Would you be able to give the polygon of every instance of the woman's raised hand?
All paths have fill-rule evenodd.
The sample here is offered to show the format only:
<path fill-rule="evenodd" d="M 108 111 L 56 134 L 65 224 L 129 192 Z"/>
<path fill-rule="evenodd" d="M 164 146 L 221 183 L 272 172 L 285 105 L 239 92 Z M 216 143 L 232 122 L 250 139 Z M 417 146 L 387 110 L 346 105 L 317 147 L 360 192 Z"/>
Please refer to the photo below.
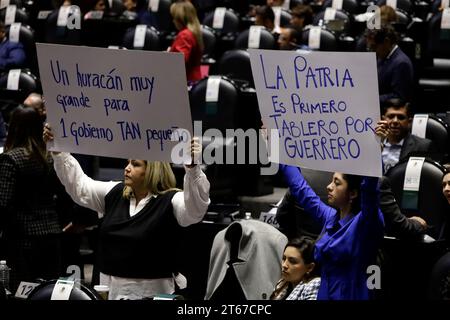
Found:
<path fill-rule="evenodd" d="M 197 137 L 193 137 L 191 141 L 191 157 L 192 161 L 190 165 L 186 165 L 186 167 L 191 168 L 195 166 L 199 163 L 199 161 L 202 151 L 202 146 L 199 141 L 199 138 Z"/>

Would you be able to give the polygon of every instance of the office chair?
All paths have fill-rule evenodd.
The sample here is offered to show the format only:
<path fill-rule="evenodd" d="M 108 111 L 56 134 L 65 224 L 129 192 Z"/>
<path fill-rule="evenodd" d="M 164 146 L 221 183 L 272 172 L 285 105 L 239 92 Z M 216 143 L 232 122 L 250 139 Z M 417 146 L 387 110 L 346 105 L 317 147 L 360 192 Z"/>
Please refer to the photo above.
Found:
<path fill-rule="evenodd" d="M 343 0 L 342 4 L 342 8 L 336 8 L 336 9 L 345 11 L 346 12 L 349 14 L 355 14 L 359 12 L 359 5 L 358 1 L 354 0 Z M 334 0 L 326 0 L 323 4 L 323 9 L 324 9 L 328 7 L 332 7 L 333 1 Z"/>
<path fill-rule="evenodd" d="M 449 219 L 448 204 L 442 194 L 442 190 L 441 183 L 444 172 L 443 166 L 433 160 L 426 158 L 421 171 L 420 178 L 420 183 L 419 190 L 417 195 L 418 199 L 417 207 L 413 209 L 409 208 L 405 208 L 406 206 L 403 202 L 405 173 L 409 158 L 405 159 L 389 170 L 386 175 L 390 180 L 392 191 L 403 213 L 407 216 L 420 216 L 426 221 L 429 226 L 427 234 L 436 240 L 445 240 L 446 234 L 445 235 L 447 224 Z"/>
<path fill-rule="evenodd" d="M 249 53 L 245 50 L 237 49 L 232 50 L 225 51 L 220 59 L 218 64 L 219 74 L 222 74 L 230 78 L 235 81 L 247 86 L 254 87 L 254 82 L 252 73 L 251 68 L 250 57 Z"/>
<path fill-rule="evenodd" d="M 215 55 L 216 44 L 217 40 L 216 35 L 213 29 L 208 26 L 204 25 L 202 25 L 202 30 L 201 28 L 204 46 L 203 55 L 204 60 L 212 59 Z"/>
<path fill-rule="evenodd" d="M 26 66 L 32 69 L 32 71 L 36 73 L 38 68 L 37 65 L 37 56 L 35 42 L 34 31 L 31 27 L 27 25 L 21 24 L 19 32 L 19 36 L 18 41 L 23 45 L 26 56 L 26 60 L 25 66 Z M 6 31 L 6 36 L 9 40 L 10 36 L 10 27 L 8 27 Z"/>
<path fill-rule="evenodd" d="M 238 32 L 239 24 L 239 19 L 235 12 L 231 9 L 226 9 L 224 20 L 222 28 L 214 28 L 213 23 L 215 10 L 210 12 L 206 14 L 203 20 L 202 24 L 206 25 L 216 30 L 220 37 L 225 36 L 234 36 Z"/>
<path fill-rule="evenodd" d="M 28 23 L 29 17 L 28 13 L 23 9 L 18 7 L 17 6 L 14 20 L 14 22 L 20 22 L 26 24 Z M 6 11 L 7 9 L 5 8 L 0 10 L 0 21 L 6 22 L 5 21 Z"/>
<path fill-rule="evenodd" d="M 426 138 L 432 141 L 437 151 L 435 154 L 430 154 L 430 157 L 436 161 L 442 161 L 449 152 L 449 129 L 448 124 L 438 117 L 433 115 L 429 115 L 428 120 L 426 126 L 426 130 L 425 135 L 421 138 Z M 413 123 L 412 130 L 414 130 L 414 121 Z"/>
<path fill-rule="evenodd" d="M 202 121 L 203 131 L 214 127 L 224 133 L 226 129 L 235 129 L 236 111 L 238 104 L 238 89 L 234 83 L 229 79 L 223 76 L 220 78 L 218 101 L 214 103 L 205 101 L 208 79 L 209 78 L 202 79 L 193 86 L 189 93 L 189 97 L 192 117 L 193 121 Z"/>
<path fill-rule="evenodd" d="M 170 13 L 170 7 L 173 1 L 171 0 L 159 0 L 158 7 L 156 12 L 150 12 L 155 15 L 157 23 L 157 28 L 159 32 L 164 33 L 170 32 L 172 31 L 176 31 L 175 27 L 172 21 L 172 17 Z M 148 4 L 150 0 L 146 0 L 147 4 L 146 6 L 148 9 Z"/>
<path fill-rule="evenodd" d="M 248 300 L 268 300 L 274 288 L 274 284 L 278 281 L 281 273 L 281 258 L 288 239 L 273 226 L 257 220 L 249 219 L 234 222 L 215 236 L 211 252 L 207 288 L 205 298 L 207 300 L 223 301 Z"/>
<path fill-rule="evenodd" d="M 275 49 L 277 44 L 274 35 L 264 27 L 261 27 L 261 31 L 259 39 L 259 45 L 256 49 Z M 249 35 L 250 31 L 251 30 L 247 29 L 238 34 L 235 41 L 235 48 L 238 49 L 245 49 L 249 48 Z"/>
<path fill-rule="evenodd" d="M 145 35 L 144 47 L 140 48 L 134 46 L 134 42 L 136 27 L 129 28 L 126 32 L 124 36 L 122 45 L 128 49 L 136 49 L 150 51 L 160 51 L 161 49 L 159 33 L 154 27 L 147 26 L 146 30 Z"/>
<path fill-rule="evenodd" d="M 434 14 L 429 21 L 428 25 L 427 36 L 428 41 L 427 46 L 428 55 L 434 58 L 440 58 L 447 59 L 450 55 L 450 39 L 449 30 L 442 30 L 441 27 L 442 13 Z"/>
<path fill-rule="evenodd" d="M 31 291 L 26 300 L 51 300 L 52 293 L 57 280 L 51 280 L 40 284 Z M 82 284 L 81 283 L 79 288 L 74 286 L 69 297 L 69 300 L 102 300 L 95 291 L 90 289 Z"/>
<path fill-rule="evenodd" d="M 11 90 L 7 90 L 8 72 L 5 72 L 0 75 L 0 90 L 5 90 L 1 97 L 9 95 L 8 100 L 14 101 L 18 103 L 22 103 L 25 98 L 32 92 L 41 92 L 41 88 L 40 83 L 37 77 L 28 70 L 26 69 L 22 69 L 20 75 L 19 80 L 18 91 Z"/>
<path fill-rule="evenodd" d="M 76 28 L 70 29 L 65 26 L 58 26 L 57 23 L 59 12 L 60 9 L 56 9 L 48 16 L 45 25 L 45 30 L 44 41 L 48 43 L 62 44 L 71 45 L 81 45 L 81 30 Z M 75 10 L 68 14 L 70 15 L 80 15 L 79 19 L 81 20 L 81 13 L 79 10 Z"/>
<path fill-rule="evenodd" d="M 279 23 L 280 21 L 280 27 L 282 28 L 286 27 L 290 25 L 290 21 L 292 18 L 292 16 L 290 12 L 286 10 L 282 9 L 280 13 L 280 18 Z"/>
<path fill-rule="evenodd" d="M 122 15 L 122 14 L 126 9 L 124 5 L 122 0 L 114 0 L 110 1 L 106 0 L 105 3 L 106 7 L 105 12 L 106 15 L 112 17 L 118 17 Z M 111 6 L 110 4 L 111 1 Z"/>
<path fill-rule="evenodd" d="M 330 31 L 326 29 L 322 28 L 321 30 L 320 39 L 320 48 L 315 50 L 322 51 L 336 51 L 338 47 L 337 39 L 335 35 Z M 309 34 L 310 28 L 306 28 L 302 33 L 302 43 L 307 44 L 308 44 L 309 40 Z"/>

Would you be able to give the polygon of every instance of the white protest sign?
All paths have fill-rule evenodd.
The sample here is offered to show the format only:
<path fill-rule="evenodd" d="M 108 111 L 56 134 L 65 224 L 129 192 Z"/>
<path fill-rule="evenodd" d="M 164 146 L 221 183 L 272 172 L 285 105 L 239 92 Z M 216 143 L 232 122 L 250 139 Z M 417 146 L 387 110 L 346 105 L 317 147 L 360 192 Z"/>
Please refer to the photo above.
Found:
<path fill-rule="evenodd" d="M 54 142 L 49 144 L 49 150 L 123 158 L 130 158 L 165 161 L 171 161 L 171 149 L 178 143 L 170 138 L 188 142 L 188 132 L 192 132 L 192 120 L 189 106 L 184 58 L 181 53 L 158 52 L 131 50 L 114 50 L 99 48 L 42 44 L 37 44 L 40 75 L 47 108 L 47 119 L 51 126 L 55 137 Z M 187 129 L 182 136 L 178 133 L 177 128 Z"/>
<path fill-rule="evenodd" d="M 275 153 L 279 151 L 279 162 L 324 171 L 332 171 L 378 177 L 382 175 L 380 143 L 374 132 L 377 122 L 380 118 L 376 60 L 375 53 L 301 52 L 249 49 L 252 69 L 260 109 L 264 125 L 270 129 L 277 129 L 279 134 L 279 150 L 271 150 L 271 159 L 277 158 Z"/>

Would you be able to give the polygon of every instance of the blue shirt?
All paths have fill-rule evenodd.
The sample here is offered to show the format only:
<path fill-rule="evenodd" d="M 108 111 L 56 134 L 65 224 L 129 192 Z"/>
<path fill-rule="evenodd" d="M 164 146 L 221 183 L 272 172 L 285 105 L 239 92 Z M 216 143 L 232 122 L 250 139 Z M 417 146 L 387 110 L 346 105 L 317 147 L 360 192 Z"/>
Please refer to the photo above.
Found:
<path fill-rule="evenodd" d="M 384 173 L 385 173 L 392 167 L 396 165 L 399 161 L 402 148 L 404 142 L 403 138 L 399 143 L 395 144 L 391 144 L 387 141 L 384 142 L 384 144 L 382 152 L 382 156 Z"/>
<path fill-rule="evenodd" d="M 378 248 L 383 238 L 384 230 L 384 222 L 382 214 L 379 208 L 378 189 L 378 179 L 365 177 L 361 185 L 361 211 L 355 215 L 349 215 L 341 219 L 337 210 L 323 203 L 307 183 L 301 174 L 299 169 L 295 167 L 280 165 L 280 168 L 284 175 L 292 194 L 303 208 L 324 226 L 315 247 L 315 258 L 321 267 L 321 283 L 318 295 L 318 300 L 368 300 L 370 295 L 366 284 L 368 276 L 367 271 L 368 266 L 376 263 L 376 256 Z"/>

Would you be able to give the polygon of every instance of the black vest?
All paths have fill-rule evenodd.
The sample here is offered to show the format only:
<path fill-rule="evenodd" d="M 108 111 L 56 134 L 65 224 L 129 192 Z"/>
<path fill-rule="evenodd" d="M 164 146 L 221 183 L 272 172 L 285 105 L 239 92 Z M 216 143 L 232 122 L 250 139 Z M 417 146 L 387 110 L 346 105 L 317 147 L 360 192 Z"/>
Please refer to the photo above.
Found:
<path fill-rule="evenodd" d="M 171 201 L 176 191 L 171 191 L 150 200 L 139 213 L 130 218 L 129 211 L 130 201 L 122 197 L 124 183 L 119 183 L 105 196 L 105 216 L 100 228 L 99 237 L 99 268 L 101 272 L 110 275 L 129 278 L 154 279 L 172 277 L 172 272 L 178 272 L 176 258 L 179 253 L 179 241 L 182 229 L 175 218 Z"/>

